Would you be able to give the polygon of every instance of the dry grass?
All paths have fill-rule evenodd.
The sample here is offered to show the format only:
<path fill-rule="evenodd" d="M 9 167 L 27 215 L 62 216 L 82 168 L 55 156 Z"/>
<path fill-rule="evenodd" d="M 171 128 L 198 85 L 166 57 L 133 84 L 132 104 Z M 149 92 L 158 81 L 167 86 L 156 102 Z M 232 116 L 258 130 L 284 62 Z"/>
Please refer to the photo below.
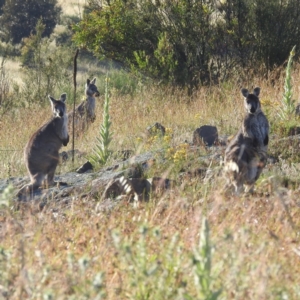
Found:
<path fill-rule="evenodd" d="M 224 194 L 220 186 L 222 179 L 218 177 L 211 181 L 191 180 L 180 186 L 176 186 L 173 191 L 161 197 L 155 196 L 147 203 L 141 203 L 135 208 L 126 202 L 122 202 L 110 211 L 99 210 L 99 199 L 80 199 L 66 206 L 61 203 L 49 203 L 41 212 L 36 204 L 29 204 L 14 212 L 4 206 L 0 211 L 0 273 L 0 297 L 12 299 L 101 299 L 106 293 L 106 299 L 208 299 L 201 296 L 201 290 L 194 279 L 195 261 L 191 259 L 198 247 L 200 227 L 203 216 L 207 216 L 211 230 L 210 235 L 213 253 L 210 286 L 211 291 L 222 288 L 221 299 L 300 299 L 299 283 L 300 279 L 299 208 L 299 188 L 283 187 L 281 175 L 270 167 L 258 182 L 254 195 L 238 197 Z M 239 91 L 241 87 L 233 83 L 209 88 L 202 87 L 191 100 L 180 90 L 172 91 L 152 86 L 133 96 L 121 96 L 112 90 L 110 115 L 112 119 L 113 141 L 112 150 L 131 149 L 138 151 L 145 149 L 136 142 L 148 125 L 159 122 L 173 130 L 173 145 L 192 139 L 193 130 L 201 125 L 212 124 L 217 126 L 221 135 L 234 133 L 239 128 L 243 113 L 243 102 Z M 23 110 L 7 113 L 0 121 L 0 138 L 2 147 L 18 150 L 22 149 L 31 134 L 50 115 L 50 107 L 41 111 L 37 109 Z M 271 102 L 268 112 L 271 124 L 277 121 L 272 106 L 280 102 L 284 80 L 280 78 L 274 87 L 269 80 L 255 79 L 252 84 L 242 83 L 249 88 L 260 86 L 262 102 Z M 25 175 L 21 151 L 0 154 L 4 165 L 0 171 L 0 177 Z M 97 119 L 86 135 L 76 141 L 76 148 L 88 153 L 93 148 L 98 129 L 102 121 L 101 98 L 97 104 Z M 300 78 L 300 68 L 296 67 L 293 77 L 295 84 Z M 57 171 L 65 171 L 73 166 L 68 165 Z M 299 90 L 293 95 L 298 99 Z"/>
<path fill-rule="evenodd" d="M 200 254 L 199 237 L 202 217 L 206 216 L 210 225 L 211 248 L 213 252 L 209 291 L 222 290 L 220 299 L 300 299 L 300 266 L 299 219 L 299 193 L 297 171 L 294 175 L 295 184 L 284 181 L 283 177 L 287 175 L 283 168 L 284 162 L 297 170 L 299 158 L 297 149 L 288 144 L 288 163 L 281 161 L 274 167 L 270 164 L 257 184 L 254 195 L 237 197 L 222 193 L 223 178 L 217 177 L 207 183 L 197 179 L 188 180 L 163 196 L 155 196 L 147 203 L 140 203 L 136 208 L 124 201 L 109 211 L 100 209 L 99 199 L 81 199 L 68 204 L 49 202 L 41 212 L 37 203 L 25 205 L 16 211 L 11 208 L 11 203 L 0 207 L 0 299 L 99 299 L 103 298 L 112 299 L 209 299 L 202 295 L 203 289 L 195 279 L 202 279 L 195 273 L 196 263 L 196 253 Z M 217 125 L 220 135 L 234 133 L 239 128 L 243 115 L 243 104 L 240 87 L 252 88 L 261 86 L 261 98 L 272 127 L 278 122 L 274 110 L 280 103 L 283 91 L 283 75 L 272 82 L 272 73 L 269 80 L 258 78 L 250 82 L 233 81 L 219 86 L 200 88 L 191 100 L 182 90 L 172 90 L 151 86 L 132 96 L 119 94 L 116 90 L 111 90 L 112 150 L 132 149 L 138 153 L 146 150 L 147 146 L 138 141 L 143 135 L 147 126 L 159 122 L 173 130 L 172 147 L 191 139 L 194 129 L 205 124 Z M 0 120 L 0 178 L 26 175 L 22 151 L 30 136 L 50 115 L 50 106 L 43 108 L 18 109 L 5 113 Z M 95 144 L 102 118 L 102 98 L 97 101 L 97 118 L 87 133 L 76 140 L 75 148 L 89 154 Z M 81 15 L 85 1 L 58 1 L 66 15 Z M 300 91 L 296 88 L 300 78 L 300 69 L 298 65 L 293 73 L 294 98 L 298 100 Z M 8 66 L 13 79 L 19 84 L 18 67 L 15 63 Z M 87 75 L 83 71 L 78 77 L 78 87 L 82 88 Z M 57 172 L 67 172 L 75 167 L 70 164 L 58 167 Z M 152 173 L 158 175 L 165 171 L 162 166 L 153 166 Z M 201 166 L 195 152 L 190 158 L 195 167 Z M 271 140 L 270 153 L 282 150 Z M 178 168 L 174 169 L 169 175 L 176 179 Z M 76 161 L 76 167 L 85 160 L 84 156 Z M 62 150 L 71 150 L 71 144 Z"/>

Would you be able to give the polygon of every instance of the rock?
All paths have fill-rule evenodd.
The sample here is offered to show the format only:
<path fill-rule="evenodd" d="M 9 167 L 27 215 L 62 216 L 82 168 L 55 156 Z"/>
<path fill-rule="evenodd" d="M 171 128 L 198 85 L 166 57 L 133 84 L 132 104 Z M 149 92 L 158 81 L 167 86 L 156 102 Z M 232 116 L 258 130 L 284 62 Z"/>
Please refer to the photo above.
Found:
<path fill-rule="evenodd" d="M 34 191 L 32 195 L 28 195 L 27 200 L 42 201 L 46 203 L 50 201 L 60 201 L 63 199 L 66 203 L 82 197 L 94 197 L 100 199 L 105 189 L 110 181 L 125 175 L 125 173 L 130 174 L 133 176 L 137 176 L 139 172 L 135 171 L 135 166 L 138 165 L 143 169 L 149 168 L 151 164 L 147 162 L 154 160 L 155 153 L 149 152 L 143 154 L 131 157 L 131 158 L 109 167 L 101 169 L 97 172 L 91 172 L 81 173 L 71 172 L 55 176 L 54 180 L 57 182 L 67 182 L 67 187 L 59 184 L 45 189 L 40 188 Z M 28 176 L 23 177 L 4 179 L 0 179 L 0 194 L 10 183 L 15 187 L 16 191 L 24 185 L 28 183 L 30 179 Z"/>
<path fill-rule="evenodd" d="M 75 171 L 80 174 L 84 173 L 88 171 L 92 171 L 93 169 L 93 168 L 92 164 L 88 161 L 85 163 Z"/>
<path fill-rule="evenodd" d="M 216 127 L 214 126 L 208 125 L 204 125 L 199 128 L 196 129 L 193 134 L 193 144 L 196 145 L 200 146 L 204 144 L 205 146 L 209 146 L 209 147 L 213 145 L 217 142 L 218 138 L 218 132 Z"/>

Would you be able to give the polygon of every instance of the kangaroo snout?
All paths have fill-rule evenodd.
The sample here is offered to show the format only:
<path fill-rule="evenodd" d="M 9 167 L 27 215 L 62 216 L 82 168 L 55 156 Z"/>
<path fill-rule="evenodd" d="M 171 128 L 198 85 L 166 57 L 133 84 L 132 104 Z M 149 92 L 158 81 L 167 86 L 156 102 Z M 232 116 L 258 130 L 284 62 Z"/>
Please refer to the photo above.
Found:
<path fill-rule="evenodd" d="M 255 107 L 251 106 L 250 111 L 251 113 L 255 113 L 256 109 Z"/>

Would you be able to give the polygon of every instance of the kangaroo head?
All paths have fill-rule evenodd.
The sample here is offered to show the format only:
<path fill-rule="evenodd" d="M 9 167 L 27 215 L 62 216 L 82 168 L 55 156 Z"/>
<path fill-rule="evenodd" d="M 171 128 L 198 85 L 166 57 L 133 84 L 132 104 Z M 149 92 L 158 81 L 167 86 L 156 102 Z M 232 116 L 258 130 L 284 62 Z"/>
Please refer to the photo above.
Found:
<path fill-rule="evenodd" d="M 94 78 L 91 82 L 88 78 L 87 80 L 85 88 L 86 94 L 88 96 L 94 96 L 98 97 L 100 94 L 98 90 L 96 84 L 95 86 L 96 80 L 96 78 Z"/>
<path fill-rule="evenodd" d="M 241 92 L 244 97 L 244 103 L 247 113 L 252 114 L 258 113 L 260 111 L 261 107 L 259 97 L 260 92 L 260 88 L 258 87 L 256 87 L 253 91 L 253 92 L 251 95 L 248 90 L 244 88 L 240 90 L 242 91 Z"/>
<path fill-rule="evenodd" d="M 63 118 L 66 113 L 66 107 L 65 103 L 66 97 L 66 93 L 62 93 L 64 94 L 61 94 L 60 99 L 58 100 L 55 99 L 49 95 L 48 94 L 49 101 L 50 99 L 53 115 L 54 117 Z"/>

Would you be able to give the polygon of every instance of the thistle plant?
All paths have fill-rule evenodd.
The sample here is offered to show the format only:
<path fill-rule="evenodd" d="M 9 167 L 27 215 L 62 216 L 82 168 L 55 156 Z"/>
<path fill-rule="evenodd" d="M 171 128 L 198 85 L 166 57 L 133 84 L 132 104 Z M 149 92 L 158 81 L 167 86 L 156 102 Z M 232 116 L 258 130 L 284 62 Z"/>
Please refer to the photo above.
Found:
<path fill-rule="evenodd" d="M 293 58 L 295 55 L 295 50 L 296 46 L 294 46 L 291 51 L 289 57 L 286 69 L 286 74 L 284 86 L 284 92 L 283 97 L 281 102 L 282 106 L 279 110 L 279 114 L 278 112 L 279 117 L 283 120 L 289 120 L 291 116 L 295 113 L 295 101 L 292 97 L 293 95 L 292 90 L 291 75 Z"/>
<path fill-rule="evenodd" d="M 99 135 L 100 136 L 96 138 L 96 144 L 94 150 L 93 148 L 93 153 L 89 158 L 90 162 L 94 165 L 101 164 L 99 165 L 104 165 L 110 157 L 111 151 L 109 150 L 109 146 L 112 139 L 112 134 L 110 130 L 111 124 L 109 112 L 109 83 L 108 85 L 109 79 L 110 78 L 106 77 L 105 82 L 105 97 L 103 113 L 103 121 L 100 127 Z"/>
<path fill-rule="evenodd" d="M 211 286 L 213 281 L 211 274 L 212 264 L 212 247 L 210 243 L 210 234 L 209 225 L 207 219 L 203 217 L 200 235 L 199 247 L 194 250 L 194 254 L 192 257 L 194 278 L 196 289 L 197 287 L 197 299 L 215 300 L 218 299 L 222 291 L 221 289 L 213 291 Z M 193 299 L 192 297 L 188 296 L 186 298 L 187 300 Z"/>

